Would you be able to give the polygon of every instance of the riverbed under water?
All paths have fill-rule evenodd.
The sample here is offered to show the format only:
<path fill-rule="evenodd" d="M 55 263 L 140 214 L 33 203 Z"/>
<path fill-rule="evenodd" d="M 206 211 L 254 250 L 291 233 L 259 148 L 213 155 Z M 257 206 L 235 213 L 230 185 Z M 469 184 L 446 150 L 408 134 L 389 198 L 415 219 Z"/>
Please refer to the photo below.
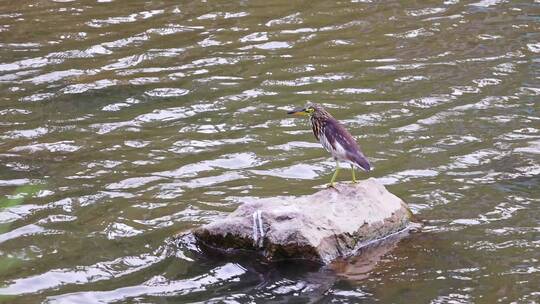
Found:
<path fill-rule="evenodd" d="M 199 302 L 222 303 L 357 303 L 511 303 L 540 303 L 540 65 L 539 2 L 534 0 L 354 1 L 135 1 L 91 0 L 3 1 L 0 5 L 0 284 L 0 301 L 15 303 L 180 303 Z M 363 255 L 329 267 L 295 264 L 269 265 L 260 260 L 197 257 L 189 246 L 175 246 L 172 236 L 224 216 L 249 198 L 311 194 L 330 180 L 335 164 L 314 138 L 306 120 L 286 116 L 285 111 L 308 101 L 321 103 L 353 133 L 375 168 L 361 178 L 375 177 L 406 202 L 425 225 L 422 232 L 366 250 Z M 351 174 L 343 169 L 339 180 L 348 180 Z"/>

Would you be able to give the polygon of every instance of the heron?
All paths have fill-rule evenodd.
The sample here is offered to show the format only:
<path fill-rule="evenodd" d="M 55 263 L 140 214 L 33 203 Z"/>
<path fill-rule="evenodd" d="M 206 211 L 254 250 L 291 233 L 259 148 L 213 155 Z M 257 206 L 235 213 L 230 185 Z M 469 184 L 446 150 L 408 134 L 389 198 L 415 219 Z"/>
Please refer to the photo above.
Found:
<path fill-rule="evenodd" d="M 346 130 L 344 126 L 319 104 L 309 103 L 304 107 L 299 108 L 286 112 L 291 115 L 308 116 L 310 121 L 313 132 L 315 137 L 321 144 L 332 156 L 336 162 L 336 168 L 330 182 L 330 187 L 334 187 L 334 183 L 340 169 L 340 161 L 345 162 L 350 164 L 352 172 L 352 182 L 356 184 L 355 167 L 367 172 L 371 170 L 371 166 L 369 161 L 362 151 L 360 147 L 350 133 Z"/>

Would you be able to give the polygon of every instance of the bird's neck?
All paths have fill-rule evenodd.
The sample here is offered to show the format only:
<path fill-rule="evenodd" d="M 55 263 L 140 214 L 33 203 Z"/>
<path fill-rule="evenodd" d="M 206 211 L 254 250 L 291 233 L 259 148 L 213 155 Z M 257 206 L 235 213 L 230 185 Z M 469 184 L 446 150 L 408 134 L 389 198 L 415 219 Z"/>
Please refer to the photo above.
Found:
<path fill-rule="evenodd" d="M 321 133 L 323 125 L 322 125 L 324 117 L 323 119 L 322 119 L 315 116 L 311 116 L 310 119 L 310 121 L 313 133 L 317 140 L 319 140 L 319 134 Z"/>

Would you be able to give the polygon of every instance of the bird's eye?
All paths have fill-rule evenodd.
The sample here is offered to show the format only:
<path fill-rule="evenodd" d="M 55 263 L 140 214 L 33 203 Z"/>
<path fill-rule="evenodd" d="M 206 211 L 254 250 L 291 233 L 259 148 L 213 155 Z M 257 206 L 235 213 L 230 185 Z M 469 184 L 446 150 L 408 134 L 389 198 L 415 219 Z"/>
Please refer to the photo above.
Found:
<path fill-rule="evenodd" d="M 314 111 L 314 109 L 313 108 L 309 108 L 306 110 L 310 113 L 313 113 Z"/>

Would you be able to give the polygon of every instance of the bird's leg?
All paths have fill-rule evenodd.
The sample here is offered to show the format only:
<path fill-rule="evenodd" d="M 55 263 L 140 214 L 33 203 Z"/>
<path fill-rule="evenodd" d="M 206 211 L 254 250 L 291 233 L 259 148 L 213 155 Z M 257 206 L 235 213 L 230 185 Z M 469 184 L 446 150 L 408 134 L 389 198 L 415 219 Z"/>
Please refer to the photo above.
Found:
<path fill-rule="evenodd" d="M 351 163 L 352 177 L 352 181 L 353 183 L 357 183 L 355 176 L 355 169 L 353 165 Z"/>
<path fill-rule="evenodd" d="M 334 187 L 334 182 L 338 174 L 340 167 L 339 168 L 339 163 L 336 159 L 336 169 L 330 182 L 330 187 Z"/>

